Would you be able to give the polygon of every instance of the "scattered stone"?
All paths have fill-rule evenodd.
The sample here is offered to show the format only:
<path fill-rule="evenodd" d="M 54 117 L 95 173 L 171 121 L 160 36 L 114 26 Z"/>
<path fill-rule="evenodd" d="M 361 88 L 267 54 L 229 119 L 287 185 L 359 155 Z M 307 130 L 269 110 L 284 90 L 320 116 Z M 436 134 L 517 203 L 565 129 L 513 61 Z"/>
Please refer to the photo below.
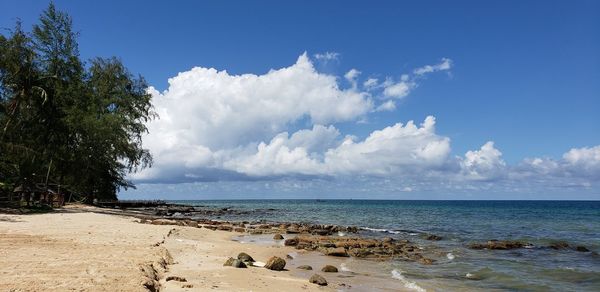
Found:
<path fill-rule="evenodd" d="M 226 262 L 222 265 L 225 266 L 232 266 L 235 259 L 233 257 L 229 257 L 231 258 L 228 258 Z"/>
<path fill-rule="evenodd" d="M 295 238 L 286 239 L 284 242 L 284 245 L 287 246 L 294 246 L 298 245 L 299 240 L 296 236 Z"/>
<path fill-rule="evenodd" d="M 194 287 L 193 284 L 186 284 L 182 285 L 182 288 L 193 288 Z"/>
<path fill-rule="evenodd" d="M 278 233 L 274 235 L 273 239 L 276 240 L 282 240 L 285 238 L 280 234 Z"/>
<path fill-rule="evenodd" d="M 589 252 L 590 250 L 584 246 L 577 246 L 575 249 L 576 251 L 581 252 Z"/>
<path fill-rule="evenodd" d="M 187 282 L 187 280 L 185 278 L 177 276 L 170 276 L 166 277 L 166 279 L 167 282 L 172 281 L 183 282 Z"/>
<path fill-rule="evenodd" d="M 295 258 L 289 254 L 287 254 L 286 257 L 288 259 L 292 260 Z"/>
<path fill-rule="evenodd" d="M 238 254 L 237 259 L 238 259 L 244 262 L 255 262 L 255 261 L 251 256 L 246 253 L 243 252 Z"/>
<path fill-rule="evenodd" d="M 157 220 L 152 220 L 151 224 L 154 225 L 177 225 L 177 222 L 175 220 L 161 219 L 155 219 Z"/>
<path fill-rule="evenodd" d="M 236 232 L 238 232 L 242 233 L 246 231 L 246 229 L 242 227 L 238 227 L 234 228 L 235 233 Z"/>
<path fill-rule="evenodd" d="M 337 247 L 339 248 L 330 248 L 326 250 L 325 254 L 329 256 L 346 257 L 348 257 L 349 256 L 345 248 L 341 247 Z"/>
<path fill-rule="evenodd" d="M 218 228 L 216 226 L 210 225 L 204 225 L 203 227 L 210 230 L 214 231 Z"/>
<path fill-rule="evenodd" d="M 382 242 L 385 243 L 390 243 L 394 242 L 394 239 L 390 237 L 386 237 L 382 239 Z"/>
<path fill-rule="evenodd" d="M 326 272 L 337 273 L 338 271 L 338 269 L 334 266 L 331 265 L 328 265 L 324 266 L 321 270 L 322 272 Z"/>
<path fill-rule="evenodd" d="M 555 242 L 549 245 L 550 248 L 558 250 L 559 249 L 564 249 L 569 247 L 569 244 L 567 242 L 561 241 L 559 242 Z"/>
<path fill-rule="evenodd" d="M 190 220 L 186 221 L 186 226 L 193 227 L 197 228 L 199 226 L 197 222 L 195 221 Z"/>
<path fill-rule="evenodd" d="M 309 270 L 313 270 L 313 268 L 309 265 L 300 265 L 302 266 L 298 266 L 297 269 Z"/>
<path fill-rule="evenodd" d="M 429 258 L 421 257 L 419 260 L 420 263 L 425 265 L 429 265 L 433 264 L 434 260 L 433 260 Z"/>
<path fill-rule="evenodd" d="M 232 264 L 233 267 L 238 268 L 247 268 L 247 265 L 242 261 L 238 259 L 234 259 L 233 263 Z"/>
<path fill-rule="evenodd" d="M 315 274 L 310 277 L 309 282 L 312 283 L 322 286 L 327 286 L 328 283 L 327 283 L 326 279 L 322 276 L 318 274 Z"/>
<path fill-rule="evenodd" d="M 442 237 L 434 234 L 429 234 L 425 236 L 425 239 L 428 240 L 437 241 L 442 240 Z"/>
<path fill-rule="evenodd" d="M 290 228 L 286 230 L 286 234 L 296 234 L 300 233 L 300 230 L 292 228 Z"/>
<path fill-rule="evenodd" d="M 323 236 L 331 234 L 331 231 L 330 230 L 322 229 L 316 229 L 318 230 L 313 230 L 312 233 L 315 234 Z"/>
<path fill-rule="evenodd" d="M 272 270 L 279 271 L 283 270 L 286 264 L 285 260 L 276 256 L 274 256 L 270 258 L 265 265 L 265 268 Z"/>
<path fill-rule="evenodd" d="M 220 225 L 216 228 L 219 230 L 226 231 L 232 231 L 233 229 L 233 227 L 228 225 Z"/>

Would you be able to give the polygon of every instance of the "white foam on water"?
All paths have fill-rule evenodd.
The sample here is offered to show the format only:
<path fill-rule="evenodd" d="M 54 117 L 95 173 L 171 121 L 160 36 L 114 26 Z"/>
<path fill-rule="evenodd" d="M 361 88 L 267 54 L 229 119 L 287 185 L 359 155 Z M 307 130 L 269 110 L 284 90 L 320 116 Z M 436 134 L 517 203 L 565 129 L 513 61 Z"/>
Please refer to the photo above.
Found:
<path fill-rule="evenodd" d="M 383 229 L 372 228 L 366 227 L 361 227 L 361 229 L 369 231 L 378 232 L 388 233 L 393 234 L 399 234 L 403 232 L 398 231 Z"/>
<path fill-rule="evenodd" d="M 467 278 L 474 278 L 474 275 L 470 273 L 468 273 L 464 276 Z"/>
<path fill-rule="evenodd" d="M 343 271 L 350 272 L 352 271 L 347 267 L 346 263 L 341 263 L 340 265 L 340 269 Z"/>
<path fill-rule="evenodd" d="M 366 227 L 362 227 L 361 229 L 370 231 L 379 232 L 387 232 L 387 230 L 385 229 L 379 229 Z"/>
<path fill-rule="evenodd" d="M 455 257 L 452 253 L 448 253 L 447 256 L 448 259 L 451 260 L 455 259 Z"/>
<path fill-rule="evenodd" d="M 342 237 L 347 235 L 345 234 L 347 233 L 339 231 L 338 234 L 338 236 Z"/>
<path fill-rule="evenodd" d="M 392 278 L 399 280 L 403 283 L 406 288 L 421 292 L 426 292 L 426 289 L 423 288 L 419 286 L 414 282 L 410 281 L 403 276 L 401 272 L 401 271 L 395 269 L 391 271 L 392 275 Z"/>

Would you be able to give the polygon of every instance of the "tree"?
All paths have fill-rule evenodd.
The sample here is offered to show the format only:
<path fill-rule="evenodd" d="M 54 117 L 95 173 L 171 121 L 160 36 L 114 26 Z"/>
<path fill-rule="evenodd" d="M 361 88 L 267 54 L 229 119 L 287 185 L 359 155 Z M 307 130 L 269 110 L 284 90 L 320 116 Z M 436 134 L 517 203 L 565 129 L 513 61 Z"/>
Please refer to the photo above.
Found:
<path fill-rule="evenodd" d="M 145 124 L 156 116 L 152 109 L 150 95 L 146 92 L 147 84 L 142 76 L 134 77 L 118 58 L 94 58 L 87 65 L 79 58 L 77 36 L 72 27 L 72 19 L 65 13 L 56 10 L 52 2 L 40 17 L 40 23 L 34 26 L 31 34 L 23 32 L 20 21 L 8 36 L 0 35 L 0 124 L 2 128 L 0 140 L 0 182 L 18 184 L 51 180 L 63 185 L 67 184 L 72 191 L 82 194 L 90 201 L 95 198 L 102 199 L 115 199 L 119 189 L 133 187 L 133 183 L 127 180 L 127 174 L 150 166 L 152 162 L 151 154 L 142 147 L 142 137 L 147 131 Z"/>

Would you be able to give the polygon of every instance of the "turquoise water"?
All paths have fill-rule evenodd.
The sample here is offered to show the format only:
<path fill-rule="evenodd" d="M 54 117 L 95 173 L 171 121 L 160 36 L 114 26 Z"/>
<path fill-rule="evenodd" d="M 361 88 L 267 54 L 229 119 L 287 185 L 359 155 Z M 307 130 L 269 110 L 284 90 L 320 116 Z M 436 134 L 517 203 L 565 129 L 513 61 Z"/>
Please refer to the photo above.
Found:
<path fill-rule="evenodd" d="M 211 208 L 229 208 L 243 212 L 239 215 L 222 216 L 214 219 L 231 220 L 260 220 L 280 222 L 285 221 L 361 226 L 366 229 L 360 232 L 365 236 L 387 236 L 412 240 L 425 248 L 425 252 L 436 260 L 436 264 L 429 266 L 397 261 L 378 267 L 380 274 L 404 283 L 406 288 L 419 291 L 426 290 L 471 290 L 578 291 L 600 291 L 600 226 L 600 201 L 382 201 L 360 200 L 249 200 L 245 201 L 175 201 L 180 203 Z M 491 239 L 501 239 L 521 240 L 534 244 L 534 248 L 503 251 L 473 250 L 466 248 L 469 243 L 486 241 Z M 556 250 L 544 247 L 555 241 L 566 241 L 572 246 L 585 246 L 591 252 L 578 252 L 573 249 Z M 443 240 L 434 242 L 423 240 L 421 235 L 431 233 L 442 236 Z"/>

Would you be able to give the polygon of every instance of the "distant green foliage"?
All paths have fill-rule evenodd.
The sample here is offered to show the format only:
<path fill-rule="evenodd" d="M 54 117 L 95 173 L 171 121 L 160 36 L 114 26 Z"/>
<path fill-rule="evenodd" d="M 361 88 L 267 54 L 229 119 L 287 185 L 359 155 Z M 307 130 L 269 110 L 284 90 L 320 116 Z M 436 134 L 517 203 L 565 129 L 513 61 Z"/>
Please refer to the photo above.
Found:
<path fill-rule="evenodd" d="M 151 97 L 146 91 L 147 85 L 142 76 L 134 77 L 117 58 L 96 58 L 84 63 L 79 57 L 77 35 L 73 30 L 71 18 L 65 13 L 57 11 L 51 3 L 30 33 L 24 32 L 19 21 L 8 35 L 0 35 L 0 182 L 4 185 L 32 185 L 49 181 L 66 186 L 73 192 L 83 195 L 88 199 L 115 199 L 119 188 L 135 187 L 125 178 L 128 173 L 150 166 L 152 162 L 151 154 L 142 147 L 142 135 L 148 131 L 144 123 L 155 117 L 150 101 Z"/>

